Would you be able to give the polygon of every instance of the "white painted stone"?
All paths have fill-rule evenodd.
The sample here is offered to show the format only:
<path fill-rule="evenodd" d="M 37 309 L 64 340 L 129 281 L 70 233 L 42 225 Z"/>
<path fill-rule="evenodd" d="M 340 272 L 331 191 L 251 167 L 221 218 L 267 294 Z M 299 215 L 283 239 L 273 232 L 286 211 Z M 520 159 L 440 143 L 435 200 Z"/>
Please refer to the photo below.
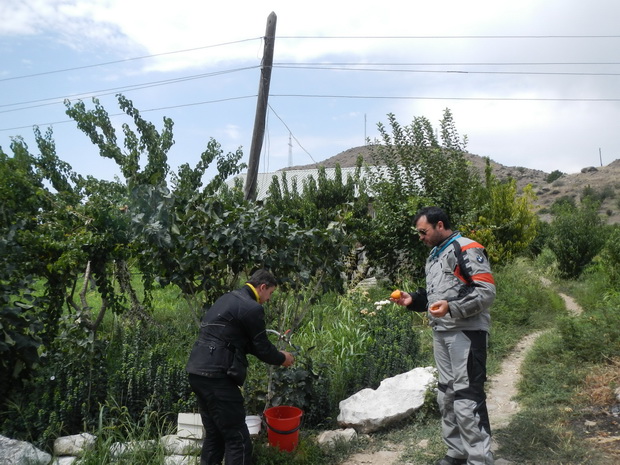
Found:
<path fill-rule="evenodd" d="M 110 446 L 110 453 L 112 458 L 116 459 L 122 457 L 123 455 L 131 453 L 140 450 L 151 450 L 157 445 L 157 441 L 153 440 L 148 440 L 146 441 L 132 441 L 125 443 L 118 442 L 114 443 Z"/>
<path fill-rule="evenodd" d="M 337 419 L 340 426 L 353 428 L 359 433 L 367 433 L 374 432 L 388 425 L 401 420 L 410 416 L 424 404 L 425 395 L 428 389 L 436 384 L 436 370 L 432 367 L 420 367 L 394 377 L 383 380 L 376 390 L 366 388 L 339 403 L 340 413 Z"/>
<path fill-rule="evenodd" d="M 169 456 L 165 456 L 163 463 L 165 465 L 199 465 L 200 461 L 199 456 L 195 456 L 187 455 L 189 456 L 179 455 L 171 455 Z"/>
<path fill-rule="evenodd" d="M 64 456 L 62 457 L 58 457 L 54 459 L 51 465 L 71 465 L 75 463 L 78 459 L 77 457 L 73 456 Z"/>
<path fill-rule="evenodd" d="M 327 447 L 333 447 L 337 442 L 341 441 L 345 442 L 349 442 L 353 440 L 357 437 L 357 432 L 352 428 L 345 429 L 326 431 L 322 432 L 317 438 L 317 442 L 320 446 Z"/>
<path fill-rule="evenodd" d="M 198 440 L 180 437 L 176 435 L 169 435 L 161 437 L 160 442 L 164 449 L 166 455 L 191 455 L 198 454 L 202 446 L 202 440 Z"/>
<path fill-rule="evenodd" d="M 0 435 L 0 464 L 5 465 L 47 465 L 52 461 L 52 456 L 49 454 L 40 450 L 33 445 L 27 442 L 13 439 Z"/>
<path fill-rule="evenodd" d="M 55 440 L 53 448 L 55 456 L 70 456 L 81 457 L 85 451 L 92 449 L 94 447 L 96 440 L 96 436 L 88 433 L 82 433 L 80 434 L 60 437 Z"/>
<path fill-rule="evenodd" d="M 199 413 L 179 413 L 177 419 L 177 436 L 192 439 L 204 439 L 204 429 L 202 423 L 201 417 Z"/>

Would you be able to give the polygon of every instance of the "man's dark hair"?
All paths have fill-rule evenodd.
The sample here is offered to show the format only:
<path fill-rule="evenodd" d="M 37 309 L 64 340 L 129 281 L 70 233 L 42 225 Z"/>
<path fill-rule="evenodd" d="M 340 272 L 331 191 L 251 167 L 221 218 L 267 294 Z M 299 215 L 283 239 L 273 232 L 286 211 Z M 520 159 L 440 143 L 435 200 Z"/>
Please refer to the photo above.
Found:
<path fill-rule="evenodd" d="M 262 284 L 266 284 L 268 288 L 269 287 L 277 286 L 277 281 L 272 273 L 265 269 L 260 269 L 255 271 L 247 282 L 253 286 L 257 287 Z"/>
<path fill-rule="evenodd" d="M 425 216 L 429 224 L 435 227 L 440 220 L 443 224 L 444 228 L 450 230 L 451 226 L 450 220 L 447 214 L 444 210 L 438 207 L 434 206 L 426 207 L 419 210 L 416 214 L 413 221 L 414 225 L 416 224 L 421 217 Z"/>

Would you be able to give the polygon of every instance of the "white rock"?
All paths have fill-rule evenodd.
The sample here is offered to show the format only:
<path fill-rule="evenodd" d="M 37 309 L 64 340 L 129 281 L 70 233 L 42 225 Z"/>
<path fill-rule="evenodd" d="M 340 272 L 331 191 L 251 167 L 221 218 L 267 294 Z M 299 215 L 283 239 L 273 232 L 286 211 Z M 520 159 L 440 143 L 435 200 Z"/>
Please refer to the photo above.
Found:
<path fill-rule="evenodd" d="M 53 448 L 55 456 L 70 456 L 81 457 L 85 451 L 92 449 L 94 447 L 96 440 L 96 436 L 88 433 L 82 433 L 80 434 L 60 437 L 55 440 Z"/>
<path fill-rule="evenodd" d="M 200 457 L 198 456 L 171 455 L 164 458 L 163 465 L 199 465 L 200 461 Z"/>
<path fill-rule="evenodd" d="M 337 419 L 340 426 L 353 428 L 359 433 L 368 433 L 376 431 L 388 425 L 401 420 L 410 416 L 424 404 L 425 395 L 428 389 L 436 383 L 436 370 L 432 367 L 420 367 L 394 377 L 383 380 L 377 389 L 364 389 L 350 397 L 340 402 L 340 413 Z"/>
<path fill-rule="evenodd" d="M 71 465 L 78 460 L 78 458 L 74 456 L 65 456 L 61 457 L 58 457 L 54 459 L 51 465 Z"/>
<path fill-rule="evenodd" d="M 357 437 L 357 432 L 352 428 L 348 428 L 346 429 L 334 430 L 322 432 L 317 438 L 317 442 L 320 446 L 329 447 L 333 447 L 338 441 L 349 442 L 353 440 Z"/>
<path fill-rule="evenodd" d="M 176 435 L 168 435 L 159 439 L 164 449 L 166 455 L 194 455 L 200 452 L 202 445 L 202 440 L 183 438 Z"/>
<path fill-rule="evenodd" d="M 112 444 L 110 448 L 111 457 L 116 459 L 126 454 L 134 452 L 140 450 L 151 450 L 157 445 L 157 441 L 153 440 L 146 441 L 133 441 L 126 443 L 117 442 Z"/>
<path fill-rule="evenodd" d="M 0 435 L 0 464 L 5 465 L 48 465 L 52 459 L 51 455 L 40 450 L 33 445 L 27 442 L 13 439 Z"/>

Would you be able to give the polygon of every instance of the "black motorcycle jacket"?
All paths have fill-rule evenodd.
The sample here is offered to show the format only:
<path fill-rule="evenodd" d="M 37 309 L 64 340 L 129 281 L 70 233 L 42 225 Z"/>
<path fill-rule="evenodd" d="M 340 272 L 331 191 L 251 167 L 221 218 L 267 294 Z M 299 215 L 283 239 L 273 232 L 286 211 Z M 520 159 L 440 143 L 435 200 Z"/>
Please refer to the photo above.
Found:
<path fill-rule="evenodd" d="M 210 377 L 225 377 L 232 364 L 235 352 L 241 352 L 243 357 L 248 353 L 254 355 L 262 361 L 274 365 L 280 365 L 285 361 L 285 357 L 269 340 L 266 336 L 263 306 L 257 302 L 253 290 L 247 285 L 242 288 L 222 295 L 205 314 L 201 322 L 199 337 L 194 344 L 186 367 L 186 371 L 193 374 Z"/>

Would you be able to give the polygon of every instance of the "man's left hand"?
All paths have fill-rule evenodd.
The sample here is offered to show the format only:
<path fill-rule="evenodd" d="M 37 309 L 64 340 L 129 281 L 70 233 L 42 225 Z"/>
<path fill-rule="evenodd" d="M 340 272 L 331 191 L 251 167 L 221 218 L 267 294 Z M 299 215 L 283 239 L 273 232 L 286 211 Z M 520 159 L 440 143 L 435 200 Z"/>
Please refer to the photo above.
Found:
<path fill-rule="evenodd" d="M 449 305 L 448 301 L 444 300 L 439 300 L 429 306 L 429 314 L 435 318 L 439 318 L 443 317 L 447 314 L 449 309 Z"/>

